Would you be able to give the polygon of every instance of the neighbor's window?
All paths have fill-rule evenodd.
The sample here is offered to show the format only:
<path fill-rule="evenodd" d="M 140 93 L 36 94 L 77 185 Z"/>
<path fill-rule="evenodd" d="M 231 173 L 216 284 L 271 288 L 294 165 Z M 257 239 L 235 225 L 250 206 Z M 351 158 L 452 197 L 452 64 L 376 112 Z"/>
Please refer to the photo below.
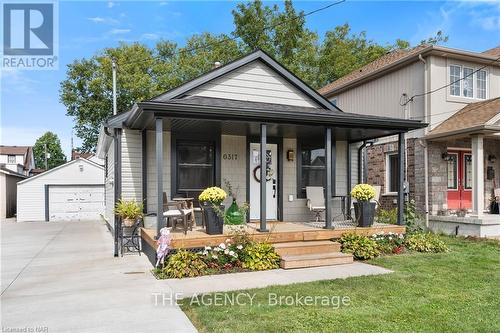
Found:
<path fill-rule="evenodd" d="M 460 96 L 460 81 L 458 81 L 460 78 L 461 66 L 451 65 L 450 68 L 450 94 L 454 96 Z"/>
<path fill-rule="evenodd" d="M 473 98 L 473 69 L 471 68 L 465 68 L 464 66 L 463 71 L 463 78 L 462 82 L 463 90 L 463 96 L 466 97 Z"/>
<path fill-rule="evenodd" d="M 176 159 L 177 169 L 177 193 L 184 194 L 193 195 L 193 193 L 200 192 L 207 187 L 214 186 L 215 178 L 215 171 L 214 167 L 215 161 L 215 151 L 214 144 L 210 142 L 186 141 L 177 141 L 176 149 L 177 149 Z"/>
<path fill-rule="evenodd" d="M 398 192 L 399 165 L 399 159 L 397 153 L 388 153 L 386 156 L 386 192 Z"/>
<path fill-rule="evenodd" d="M 16 156 L 14 155 L 8 155 L 8 164 L 15 164 L 16 162 Z"/>
<path fill-rule="evenodd" d="M 311 144 L 302 144 L 300 148 L 300 154 L 298 162 L 299 169 L 298 171 L 299 175 L 298 196 L 304 198 L 306 197 L 306 186 L 319 186 L 324 187 L 326 169 L 325 160 L 325 148 L 320 144 L 315 145 Z"/>
<path fill-rule="evenodd" d="M 482 99 L 486 99 L 486 71 L 482 70 L 481 70 L 476 73 L 477 83 L 477 98 Z"/>
<path fill-rule="evenodd" d="M 458 177 L 457 158 L 458 154 L 448 154 L 447 167 L 447 188 L 450 189 L 457 189 L 458 187 Z"/>

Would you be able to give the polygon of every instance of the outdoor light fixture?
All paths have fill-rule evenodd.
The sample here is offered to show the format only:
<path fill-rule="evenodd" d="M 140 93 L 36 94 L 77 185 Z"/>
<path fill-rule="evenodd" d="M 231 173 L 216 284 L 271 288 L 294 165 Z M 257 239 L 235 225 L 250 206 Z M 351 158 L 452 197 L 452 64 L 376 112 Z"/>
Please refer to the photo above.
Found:
<path fill-rule="evenodd" d="M 488 155 L 488 161 L 491 163 L 495 163 L 496 161 L 496 156 L 494 155 Z"/>
<path fill-rule="evenodd" d="M 287 160 L 291 162 L 293 162 L 295 158 L 295 154 L 294 150 L 291 149 L 287 151 Z"/>

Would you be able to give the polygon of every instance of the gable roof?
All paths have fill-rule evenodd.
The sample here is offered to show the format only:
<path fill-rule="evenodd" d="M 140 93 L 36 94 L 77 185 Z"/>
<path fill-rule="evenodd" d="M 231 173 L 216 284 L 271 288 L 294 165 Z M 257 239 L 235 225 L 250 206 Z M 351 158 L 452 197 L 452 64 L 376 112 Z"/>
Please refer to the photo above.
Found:
<path fill-rule="evenodd" d="M 448 134 L 454 134 L 454 133 L 477 129 L 488 129 L 488 126 L 498 126 L 498 130 L 500 131 L 500 126 L 496 125 L 495 122 L 500 121 L 500 97 L 495 98 L 479 102 L 469 104 L 453 115 L 429 132 L 428 137 L 439 137 Z"/>
<path fill-rule="evenodd" d="M 82 158 L 77 158 L 77 159 L 67 162 L 61 165 L 54 168 L 48 170 L 44 172 L 31 177 L 19 182 L 19 184 L 28 182 L 34 179 L 36 179 L 40 177 L 43 177 L 51 173 L 59 170 L 75 163 L 79 162 L 83 162 L 88 164 L 94 167 L 104 170 L 104 167 L 90 160 Z"/>
<path fill-rule="evenodd" d="M 0 164 L 0 173 L 7 174 L 5 175 L 13 176 L 21 178 L 26 178 L 28 177 L 24 175 L 11 170 L 7 168 L 4 164 Z"/>
<path fill-rule="evenodd" d="M 28 170 L 28 167 L 32 161 L 33 159 L 33 163 L 34 165 L 33 147 L 31 146 L 6 146 L 2 145 L 1 147 L 0 145 L 0 154 L 5 155 L 23 155 L 24 159 L 23 164 L 22 164 L 25 170 Z"/>
<path fill-rule="evenodd" d="M 458 59 L 472 59 L 485 64 L 494 65 L 500 55 L 498 52 L 500 46 L 486 51 L 482 53 L 473 52 L 461 50 L 435 45 L 422 44 L 411 49 L 405 50 L 395 50 L 390 52 L 368 64 L 326 85 L 318 90 L 322 95 L 327 96 L 349 88 L 359 82 L 363 82 L 369 78 L 382 75 L 389 71 L 409 63 L 418 61 L 419 57 L 431 54 L 443 57 L 447 57 L 451 56 Z"/>
<path fill-rule="evenodd" d="M 496 46 L 496 47 L 490 49 L 482 52 L 484 54 L 495 56 L 500 56 L 500 46 Z"/>
<path fill-rule="evenodd" d="M 325 109 L 341 111 L 338 107 L 335 106 L 329 101 L 314 89 L 309 86 L 303 81 L 285 68 L 265 52 L 260 49 L 220 67 L 214 69 L 194 79 L 149 100 L 152 102 L 166 102 L 181 97 L 188 92 L 226 74 L 252 62 L 259 60 L 269 67 L 320 106 Z"/>

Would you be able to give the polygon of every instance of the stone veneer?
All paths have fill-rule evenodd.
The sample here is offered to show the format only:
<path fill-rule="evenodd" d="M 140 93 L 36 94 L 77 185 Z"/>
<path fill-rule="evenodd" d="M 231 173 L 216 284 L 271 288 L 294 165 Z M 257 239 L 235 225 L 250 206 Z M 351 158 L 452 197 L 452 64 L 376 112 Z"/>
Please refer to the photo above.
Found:
<path fill-rule="evenodd" d="M 471 149 L 471 139 L 453 140 L 428 142 L 429 186 L 429 212 L 434 215 L 440 210 L 447 209 L 447 163 L 442 158 L 442 154 L 446 152 L 449 147 Z M 407 170 L 409 186 L 409 198 L 415 200 L 417 209 L 421 212 L 425 212 L 425 180 L 424 157 L 424 146 L 423 139 L 407 139 Z M 398 152 L 397 141 L 378 145 L 368 148 L 368 180 L 370 184 L 382 186 L 380 204 L 385 209 L 396 208 L 396 195 L 385 195 L 385 182 L 386 166 L 385 157 L 388 152 Z M 500 141 L 491 139 L 484 139 L 484 145 L 485 209 L 489 208 L 489 202 L 493 189 L 500 187 Z M 486 171 L 488 166 L 494 167 L 495 180 L 488 180 Z M 495 155 L 497 160 L 493 163 L 488 161 L 488 155 Z"/>

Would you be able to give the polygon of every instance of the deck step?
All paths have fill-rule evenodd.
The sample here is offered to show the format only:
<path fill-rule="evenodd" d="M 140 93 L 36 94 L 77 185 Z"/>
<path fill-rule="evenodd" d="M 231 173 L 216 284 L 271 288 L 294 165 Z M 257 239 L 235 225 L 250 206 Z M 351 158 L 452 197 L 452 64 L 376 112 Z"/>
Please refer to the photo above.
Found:
<path fill-rule="evenodd" d="M 331 253 L 317 253 L 313 254 L 291 255 L 282 256 L 280 266 L 284 269 L 301 268 L 323 266 L 346 264 L 353 262 L 353 257 L 351 254 L 347 254 L 339 252 L 333 252 Z"/>
<path fill-rule="evenodd" d="M 281 243 L 277 243 L 273 245 L 276 251 L 280 256 L 310 254 L 340 252 L 340 243 L 327 240 L 323 241 L 301 241 Z"/>

